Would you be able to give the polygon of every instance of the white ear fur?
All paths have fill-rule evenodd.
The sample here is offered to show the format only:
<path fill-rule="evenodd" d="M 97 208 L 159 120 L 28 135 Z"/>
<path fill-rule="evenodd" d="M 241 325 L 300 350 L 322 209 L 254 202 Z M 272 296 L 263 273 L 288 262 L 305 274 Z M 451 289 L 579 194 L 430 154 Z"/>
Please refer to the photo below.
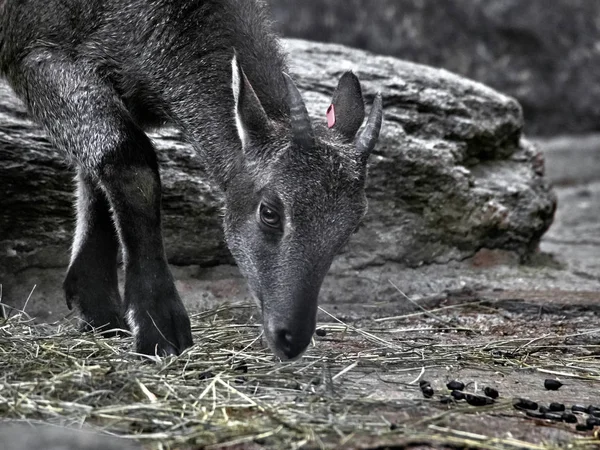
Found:
<path fill-rule="evenodd" d="M 239 66 L 236 55 L 234 55 L 232 59 L 232 88 L 234 100 L 234 115 L 237 129 L 240 140 L 242 144 L 242 148 L 246 147 L 248 140 L 248 134 L 245 129 L 239 113 L 239 99 L 241 92 L 243 80 L 240 79 L 241 68 Z"/>

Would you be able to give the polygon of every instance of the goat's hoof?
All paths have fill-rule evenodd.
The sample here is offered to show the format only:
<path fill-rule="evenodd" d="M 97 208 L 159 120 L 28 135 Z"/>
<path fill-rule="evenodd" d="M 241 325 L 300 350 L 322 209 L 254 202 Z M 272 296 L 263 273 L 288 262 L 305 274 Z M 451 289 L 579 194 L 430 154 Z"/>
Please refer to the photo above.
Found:
<path fill-rule="evenodd" d="M 121 301 L 117 286 L 108 285 L 99 278 L 79 271 L 72 267 L 68 272 L 63 284 L 67 306 L 71 309 L 75 308 L 79 311 L 81 320 L 80 331 L 85 332 L 99 332 L 106 336 L 122 335 L 121 330 L 129 330 L 120 307 Z"/>
<path fill-rule="evenodd" d="M 193 343 L 191 332 L 190 320 L 181 303 L 170 310 L 164 310 L 167 308 L 160 308 L 137 312 L 130 310 L 128 314 L 128 319 L 136 340 L 136 352 L 142 354 L 154 356 L 160 356 L 179 355 L 187 348 L 191 347 Z"/>

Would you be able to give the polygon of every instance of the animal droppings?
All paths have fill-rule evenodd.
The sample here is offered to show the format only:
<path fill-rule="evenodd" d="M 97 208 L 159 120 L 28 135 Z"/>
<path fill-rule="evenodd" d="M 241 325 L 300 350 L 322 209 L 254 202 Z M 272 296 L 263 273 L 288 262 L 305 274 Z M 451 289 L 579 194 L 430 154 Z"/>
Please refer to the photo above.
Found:
<path fill-rule="evenodd" d="M 564 412 L 562 415 L 562 420 L 567 423 L 576 423 L 578 422 L 577 417 L 573 414 L 572 413 Z"/>
<path fill-rule="evenodd" d="M 426 398 L 430 398 L 433 397 L 434 393 L 434 391 L 433 389 L 429 384 L 421 389 L 424 397 Z"/>
<path fill-rule="evenodd" d="M 516 399 L 513 403 L 513 406 L 518 409 L 531 410 L 537 410 L 539 405 L 535 402 L 527 399 L 519 398 L 520 399 Z"/>
<path fill-rule="evenodd" d="M 550 409 L 548 407 L 544 406 L 539 406 L 539 412 L 544 413 L 550 412 Z"/>
<path fill-rule="evenodd" d="M 595 427 L 599 427 L 600 425 L 600 419 L 599 419 L 595 417 L 589 417 L 586 419 L 586 423 L 588 426 Z"/>
<path fill-rule="evenodd" d="M 588 411 L 588 407 L 581 405 L 576 405 L 572 405 L 571 409 L 572 411 L 573 412 L 580 412 L 587 413 Z"/>
<path fill-rule="evenodd" d="M 595 417 L 600 418 L 600 408 L 593 406 L 594 405 L 589 405 L 587 409 L 588 414 L 589 414 Z"/>
<path fill-rule="evenodd" d="M 316 335 L 320 337 L 325 337 L 327 335 L 327 331 L 324 329 L 321 328 L 316 330 Z"/>
<path fill-rule="evenodd" d="M 214 374 L 210 371 L 204 371 L 206 372 L 201 372 L 198 377 L 201 380 L 209 379 L 214 378 Z"/>
<path fill-rule="evenodd" d="M 461 392 L 463 391 L 453 390 L 450 395 L 456 400 L 461 400 L 465 399 L 465 393 Z"/>
<path fill-rule="evenodd" d="M 464 389 L 465 385 L 464 383 L 456 380 L 452 380 L 446 384 L 447 388 L 452 391 L 453 390 L 461 391 Z"/>
<path fill-rule="evenodd" d="M 527 412 L 526 410 L 526 415 L 533 418 L 543 419 L 545 416 L 544 414 L 537 411 L 528 410 Z"/>
<path fill-rule="evenodd" d="M 493 403 L 493 400 L 486 397 L 470 394 L 466 394 L 466 399 L 467 403 L 473 406 L 485 406 L 485 405 Z"/>
<path fill-rule="evenodd" d="M 484 394 L 488 397 L 492 399 L 497 399 L 499 395 L 498 391 L 496 389 L 488 387 L 485 387 L 484 390 Z"/>
<path fill-rule="evenodd" d="M 241 361 L 234 369 L 234 370 L 239 371 L 243 373 L 248 373 L 248 366 L 246 362 L 245 361 Z"/>
<path fill-rule="evenodd" d="M 430 386 L 430 382 L 425 380 L 421 380 L 420 382 L 419 380 L 419 386 L 422 390 L 425 386 Z"/>
<path fill-rule="evenodd" d="M 564 384 L 559 381 L 554 379 L 546 379 L 544 382 L 544 387 L 548 390 L 558 390 Z"/>
<path fill-rule="evenodd" d="M 562 421 L 563 419 L 561 414 L 550 412 L 548 412 L 543 414 L 543 418 L 556 421 Z"/>
<path fill-rule="evenodd" d="M 577 431 L 588 431 L 593 429 L 593 426 L 590 426 L 586 424 L 577 424 L 575 428 L 576 428 Z"/>
<path fill-rule="evenodd" d="M 554 402 L 549 405 L 549 410 L 551 411 L 560 412 L 565 411 L 565 405 L 560 403 Z"/>

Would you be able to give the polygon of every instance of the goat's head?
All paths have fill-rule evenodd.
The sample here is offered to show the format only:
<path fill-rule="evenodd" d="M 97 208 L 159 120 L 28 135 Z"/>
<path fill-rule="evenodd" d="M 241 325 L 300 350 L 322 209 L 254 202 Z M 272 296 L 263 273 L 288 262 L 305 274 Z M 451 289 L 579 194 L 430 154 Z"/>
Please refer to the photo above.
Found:
<path fill-rule="evenodd" d="M 377 140 L 382 122 L 382 98 L 377 94 L 365 127 L 358 133 L 365 116 L 364 105 L 360 84 L 356 76 L 349 71 L 343 75 L 333 96 L 332 104 L 335 112 L 335 124 L 312 125 L 300 94 L 291 78 L 285 74 L 290 112 L 288 124 L 277 123 L 268 117 L 235 57 L 232 64 L 236 123 L 243 150 L 242 168 L 226 191 L 224 227 L 227 243 L 261 309 L 265 333 L 271 349 L 282 359 L 295 358 L 306 349 L 315 330 L 319 290 L 334 257 L 357 228 L 366 211 L 365 183 L 367 159 Z"/>

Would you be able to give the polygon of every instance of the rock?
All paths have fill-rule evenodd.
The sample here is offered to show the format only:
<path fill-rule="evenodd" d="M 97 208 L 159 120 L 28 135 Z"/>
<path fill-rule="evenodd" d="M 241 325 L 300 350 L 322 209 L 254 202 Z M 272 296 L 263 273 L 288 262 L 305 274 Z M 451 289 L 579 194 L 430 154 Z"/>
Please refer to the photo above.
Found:
<path fill-rule="evenodd" d="M 294 68 L 300 79 L 299 84 L 305 91 L 313 117 L 324 116 L 335 75 L 354 68 L 369 100 L 377 90 L 385 94 L 385 126 L 370 165 L 368 195 L 370 202 L 370 212 L 362 229 L 353 239 L 346 256 L 347 262 L 355 268 L 388 260 L 412 267 L 431 262 L 441 263 L 470 256 L 483 247 L 511 250 L 523 256 L 536 247 L 540 237 L 550 224 L 555 208 L 555 199 L 543 177 L 543 160 L 541 154 L 521 136 L 523 119 L 517 102 L 488 88 L 445 71 L 360 52 L 343 46 L 321 45 L 291 40 L 287 49 L 294 55 Z"/>
<path fill-rule="evenodd" d="M 600 27 L 600 2 L 581 0 L 502 0 L 448 0 L 444 1 L 402 0 L 378 0 L 375 7 L 371 0 L 334 0 L 324 1 L 269 0 L 277 28 L 286 36 L 348 45 L 425 64 L 442 67 L 489 85 L 518 99 L 524 107 L 528 133 L 549 135 L 600 130 Z"/>
<path fill-rule="evenodd" d="M 353 68 L 362 80 L 368 106 L 377 90 L 384 93 L 385 122 L 379 143 L 371 159 L 368 192 L 370 209 L 363 225 L 332 269 L 334 275 L 390 261 L 404 268 L 463 259 L 472 256 L 482 248 L 509 250 L 525 259 L 537 246 L 540 238 L 550 225 L 555 208 L 555 198 L 543 176 L 543 161 L 540 153 L 520 135 L 524 123 L 518 102 L 482 85 L 444 71 L 371 54 L 337 45 L 321 45 L 289 39 L 285 45 L 293 56 L 293 69 L 315 120 L 324 120 L 331 94 L 342 71 Z M 42 131 L 28 120 L 21 104 L 13 98 L 5 85 L 0 85 L 0 177 L 2 181 L 0 227 L 0 269 L 13 273 L 28 267 L 61 267 L 67 265 L 70 238 L 74 224 L 72 174 L 58 154 L 46 140 Z M 163 208 L 166 245 L 170 261 L 178 265 L 213 265 L 231 261 L 218 222 L 219 197 L 212 187 L 203 182 L 201 162 L 173 129 L 152 135 L 159 149 L 164 190 Z"/>

